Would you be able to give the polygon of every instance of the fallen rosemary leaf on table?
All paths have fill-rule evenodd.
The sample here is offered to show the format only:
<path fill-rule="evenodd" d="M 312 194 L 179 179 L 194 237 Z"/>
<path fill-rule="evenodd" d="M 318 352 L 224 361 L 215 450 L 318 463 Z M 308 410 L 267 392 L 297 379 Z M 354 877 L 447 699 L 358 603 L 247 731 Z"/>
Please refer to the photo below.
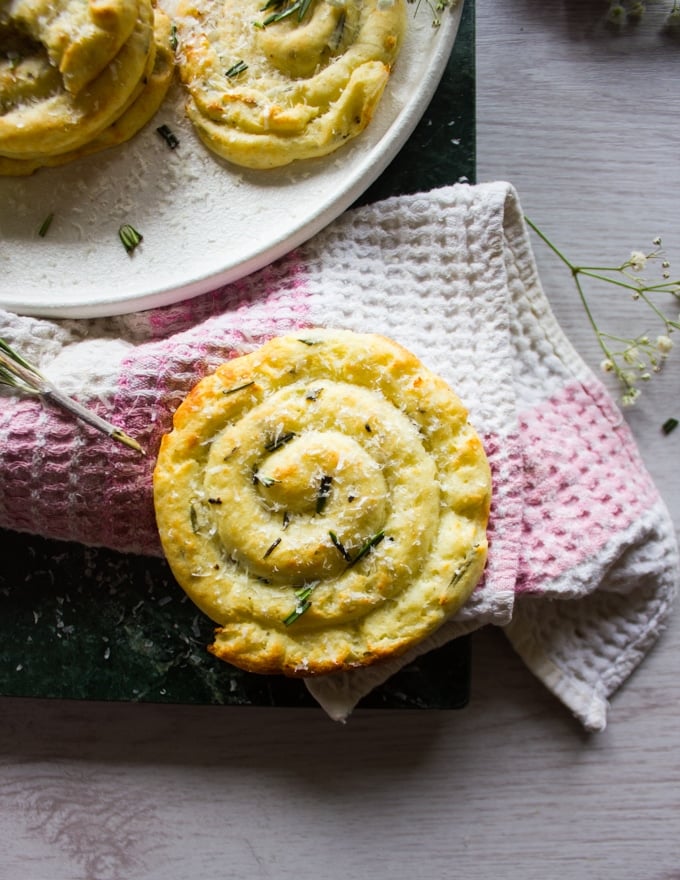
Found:
<path fill-rule="evenodd" d="M 15 388 L 23 393 L 37 396 L 59 407 L 109 437 L 143 454 L 144 451 L 137 441 L 130 437 L 122 430 L 94 413 L 62 392 L 40 373 L 38 369 L 31 364 L 15 351 L 4 339 L 0 338 L 0 384 Z"/>

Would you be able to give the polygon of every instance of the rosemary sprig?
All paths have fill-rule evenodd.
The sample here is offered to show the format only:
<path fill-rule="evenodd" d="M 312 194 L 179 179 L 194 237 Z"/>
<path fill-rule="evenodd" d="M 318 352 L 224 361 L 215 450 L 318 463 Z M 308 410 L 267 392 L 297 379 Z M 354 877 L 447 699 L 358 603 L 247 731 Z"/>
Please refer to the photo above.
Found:
<path fill-rule="evenodd" d="M 331 493 L 331 487 L 333 479 L 332 475 L 324 475 L 321 480 L 316 500 L 316 513 L 321 514 L 325 508 Z"/>
<path fill-rule="evenodd" d="M 128 254 L 132 254 L 136 248 L 143 240 L 143 235 L 130 224 L 124 224 L 120 226 L 118 233 L 120 239 Z"/>
<path fill-rule="evenodd" d="M 352 558 L 351 556 L 337 536 L 335 532 L 329 530 L 329 534 L 331 541 L 342 557 L 347 563 L 352 563 Z"/>
<path fill-rule="evenodd" d="M 237 76 L 248 68 L 248 66 L 246 62 L 242 60 L 239 60 L 225 71 L 225 76 L 229 78 L 233 78 Z"/>
<path fill-rule="evenodd" d="M 291 441 L 297 436 L 295 432 L 286 432 L 274 437 L 266 442 L 264 448 L 268 452 L 274 452 Z"/>
<path fill-rule="evenodd" d="M 312 4 L 312 0 L 277 0 L 268 0 L 268 2 L 259 10 L 265 12 L 270 9 L 278 10 L 266 17 L 262 23 L 263 27 L 283 20 L 297 13 L 297 21 L 301 22 L 307 13 Z"/>
<path fill-rule="evenodd" d="M 254 385 L 254 381 L 248 381 L 244 383 L 224 390 L 221 392 L 225 395 L 230 395 Z"/>
<path fill-rule="evenodd" d="M 466 555 L 462 563 L 454 572 L 448 587 L 453 587 L 460 581 L 471 565 L 477 556 L 477 552 L 479 548 L 479 544 L 475 544 Z"/>
<path fill-rule="evenodd" d="M 278 547 L 282 540 L 282 538 L 278 536 L 266 550 L 263 555 L 263 559 L 268 558 L 274 550 Z"/>
<path fill-rule="evenodd" d="M 42 222 L 38 230 L 38 236 L 42 238 L 46 236 L 53 221 L 54 217 L 54 213 L 50 212 L 45 218 Z"/>
<path fill-rule="evenodd" d="M 352 560 L 349 566 L 353 566 L 361 560 L 376 546 L 381 543 L 384 538 L 384 531 L 381 530 L 368 540 L 364 544 Z"/>
<path fill-rule="evenodd" d="M 119 428 L 99 416 L 62 392 L 40 373 L 38 369 L 16 352 L 4 339 L 0 338 L 0 383 L 15 388 L 24 393 L 39 396 L 43 401 L 47 401 L 67 412 L 109 437 L 143 454 L 144 451 L 137 441 L 132 438 Z"/>
<path fill-rule="evenodd" d="M 363 559 L 372 549 L 383 541 L 385 536 L 383 529 L 366 541 L 360 548 L 356 555 L 352 556 L 342 543 L 335 532 L 329 530 L 329 536 L 333 545 L 338 551 L 344 560 L 348 563 L 348 567 L 351 567 Z"/>
<path fill-rule="evenodd" d="M 301 617 L 311 606 L 310 597 L 318 582 L 315 582 L 295 591 L 296 605 L 292 612 L 282 621 L 285 626 L 289 626 Z"/>

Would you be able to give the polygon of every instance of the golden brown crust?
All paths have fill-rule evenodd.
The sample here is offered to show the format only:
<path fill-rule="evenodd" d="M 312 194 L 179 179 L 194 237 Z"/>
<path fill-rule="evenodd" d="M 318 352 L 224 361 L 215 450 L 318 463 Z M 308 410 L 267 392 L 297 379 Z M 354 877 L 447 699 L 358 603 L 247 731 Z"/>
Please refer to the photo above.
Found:
<path fill-rule="evenodd" d="M 281 166 L 296 160 L 326 155 L 363 130 L 371 120 L 401 45 L 405 24 L 405 0 L 315 0 L 302 22 L 292 16 L 264 27 L 253 26 L 265 18 L 261 0 L 179 0 L 177 22 L 180 44 L 180 73 L 189 93 L 186 111 L 206 147 L 237 165 L 261 169 Z M 240 73 L 233 74 L 235 64 L 244 67 Z"/>
<path fill-rule="evenodd" d="M 146 67 L 137 86 L 131 93 L 119 116 L 94 137 L 81 145 L 67 151 L 33 158 L 13 158 L 0 156 L 0 176 L 19 176 L 31 174 L 39 168 L 60 166 L 83 157 L 121 144 L 131 139 L 156 113 L 163 101 L 171 84 L 174 71 L 174 54 L 170 47 L 171 20 L 161 11 L 154 9 L 154 41 L 147 58 Z"/>
<path fill-rule="evenodd" d="M 0 175 L 16 176 L 29 174 L 41 167 L 61 165 L 128 140 L 153 116 L 167 93 L 174 71 L 174 54 L 170 47 L 170 20 L 162 11 L 153 8 L 148 0 L 140 0 L 139 18 L 131 35 L 111 64 L 78 95 L 72 95 L 61 82 L 59 73 L 50 63 L 43 48 L 38 47 L 26 52 L 17 63 L 0 62 Z"/>
<path fill-rule="evenodd" d="M 45 47 L 51 64 L 60 73 L 67 91 L 75 95 L 100 74 L 118 53 L 133 31 L 139 12 L 137 0 L 13 0 L 9 6 L 9 17 L 13 23 Z M 0 28 L 4 17 L 0 12 Z"/>
<path fill-rule="evenodd" d="M 181 587 L 218 624 L 212 653 L 249 671 L 307 676 L 368 665 L 403 652 L 437 628 L 464 603 L 484 571 L 491 478 L 482 445 L 456 395 L 409 352 L 385 337 L 341 331 L 315 330 L 273 340 L 257 351 L 224 364 L 198 384 L 175 413 L 173 432 L 163 439 L 154 475 L 154 495 L 158 525 L 165 553 Z"/>

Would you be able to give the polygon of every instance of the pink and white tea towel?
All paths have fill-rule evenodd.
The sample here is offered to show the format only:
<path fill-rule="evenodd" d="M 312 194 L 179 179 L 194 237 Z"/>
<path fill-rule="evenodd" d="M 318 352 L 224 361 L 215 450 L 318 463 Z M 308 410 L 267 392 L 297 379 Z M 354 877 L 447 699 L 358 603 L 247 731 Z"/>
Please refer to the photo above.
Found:
<path fill-rule="evenodd" d="M 489 561 L 483 581 L 458 616 L 402 661 L 482 625 L 500 625 L 526 664 L 591 731 L 605 728 L 608 697 L 620 686 L 660 634 L 678 584 L 680 568 L 674 527 L 615 404 L 563 335 L 542 292 L 516 192 L 508 183 L 457 185 L 418 195 L 399 197 L 348 212 L 312 240 L 270 266 L 242 280 L 178 305 L 107 319 L 52 321 L 0 312 L 0 334 L 64 390 L 102 414 L 139 441 L 148 453 L 144 458 L 33 399 L 6 393 L 0 397 L 0 527 L 142 554 L 160 554 L 151 495 L 151 474 L 160 436 L 170 428 L 173 411 L 194 383 L 223 360 L 253 349 L 271 336 L 320 325 L 381 333 L 399 341 L 450 382 L 467 406 L 486 447 L 494 478 Z M 396 670 L 395 664 L 309 681 L 309 690 L 332 718 L 346 719 L 360 698 Z"/>

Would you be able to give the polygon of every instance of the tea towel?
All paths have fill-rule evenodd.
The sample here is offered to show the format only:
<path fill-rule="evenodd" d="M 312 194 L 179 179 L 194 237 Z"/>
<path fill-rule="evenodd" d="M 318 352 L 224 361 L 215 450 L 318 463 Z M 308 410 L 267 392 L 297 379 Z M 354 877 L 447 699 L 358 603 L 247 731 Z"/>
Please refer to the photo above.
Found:
<path fill-rule="evenodd" d="M 139 554 L 160 554 L 151 494 L 151 472 L 161 435 L 170 429 L 173 412 L 191 387 L 222 360 L 250 351 L 270 337 L 315 326 L 377 331 L 402 343 L 451 384 L 468 408 L 485 446 L 494 477 L 489 559 L 483 580 L 455 618 L 397 662 L 307 681 L 308 689 L 332 719 L 346 720 L 362 697 L 416 655 L 484 625 L 500 626 L 526 664 L 590 731 L 605 728 L 608 702 L 661 633 L 677 590 L 680 567 L 675 529 L 615 402 L 571 346 L 555 319 L 539 280 L 517 191 L 503 181 L 475 185 L 458 184 L 350 210 L 311 240 L 264 269 L 210 293 L 158 309 L 110 318 L 51 320 L 0 312 L 0 334 L 62 389 L 118 425 L 147 449 L 144 458 L 38 401 L 6 392 L 0 396 L 0 527 Z"/>

